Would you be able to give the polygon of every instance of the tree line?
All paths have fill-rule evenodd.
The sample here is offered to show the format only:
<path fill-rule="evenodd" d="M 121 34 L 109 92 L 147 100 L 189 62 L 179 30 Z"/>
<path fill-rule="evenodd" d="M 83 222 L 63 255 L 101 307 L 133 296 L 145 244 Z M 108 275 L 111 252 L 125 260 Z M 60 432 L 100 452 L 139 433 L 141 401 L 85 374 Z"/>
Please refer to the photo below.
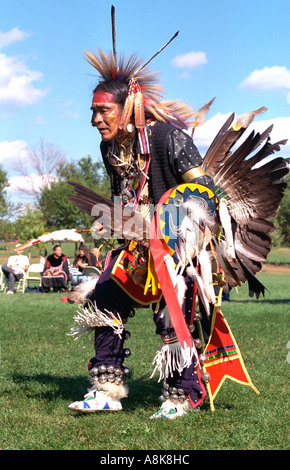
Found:
<path fill-rule="evenodd" d="M 43 233 L 57 230 L 74 228 L 79 230 L 91 228 L 93 218 L 78 209 L 76 205 L 68 200 L 75 193 L 67 181 L 79 183 L 97 192 L 106 198 L 110 198 L 110 185 L 109 178 L 101 161 L 94 161 L 91 156 L 81 158 L 77 161 L 68 161 L 63 153 L 52 144 L 41 141 L 37 148 L 30 149 L 24 162 L 18 162 L 16 170 L 21 174 L 25 186 L 17 188 L 23 195 L 24 201 L 28 195 L 31 202 L 22 204 L 16 204 L 11 202 L 7 195 L 7 189 L 9 185 L 8 173 L 0 165 L 0 241 L 6 241 L 19 240 L 23 242 L 37 237 Z"/>
<path fill-rule="evenodd" d="M 76 161 L 68 161 L 62 151 L 52 144 L 41 139 L 38 147 L 30 149 L 24 162 L 18 162 L 17 170 L 22 176 L 26 183 L 24 188 L 18 189 L 32 198 L 32 203 L 13 204 L 7 196 L 7 189 L 9 185 L 8 173 L 0 165 L 0 241 L 11 241 L 16 238 L 22 242 L 37 237 L 43 233 L 61 229 L 67 229 L 74 228 L 79 230 L 91 228 L 93 219 L 79 209 L 68 199 L 75 193 L 67 181 L 79 183 L 89 188 L 105 197 L 110 199 L 110 182 L 102 161 L 94 161 L 91 156 L 83 157 Z M 274 246 L 290 247 L 290 174 L 285 179 L 287 185 L 281 205 L 277 214 L 273 221 L 277 229 L 272 235 Z M 32 168 L 32 173 L 29 173 L 28 168 Z M 38 178 L 38 185 L 35 184 Z"/>

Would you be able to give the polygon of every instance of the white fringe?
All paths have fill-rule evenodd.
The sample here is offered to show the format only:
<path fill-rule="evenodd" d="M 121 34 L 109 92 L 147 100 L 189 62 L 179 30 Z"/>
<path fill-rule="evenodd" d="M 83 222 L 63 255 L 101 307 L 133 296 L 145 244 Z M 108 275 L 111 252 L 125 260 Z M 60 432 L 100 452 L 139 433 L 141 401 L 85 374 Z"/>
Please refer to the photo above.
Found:
<path fill-rule="evenodd" d="M 203 281 L 205 293 L 206 296 L 208 301 L 214 304 L 215 302 L 215 294 L 213 284 L 213 280 L 211 264 L 211 258 L 209 252 L 204 248 L 203 248 L 198 255 L 198 259 L 201 273 L 201 277 Z"/>
<path fill-rule="evenodd" d="M 221 222 L 222 227 L 224 231 L 225 236 L 225 240 L 226 250 L 228 254 L 232 259 L 236 258 L 234 246 L 233 236 L 231 224 L 231 218 L 228 209 L 226 200 L 222 198 L 219 202 L 219 214 Z"/>
<path fill-rule="evenodd" d="M 72 327 L 70 330 L 69 336 L 76 336 L 75 341 L 81 337 L 86 334 L 93 332 L 96 327 L 111 327 L 115 333 L 121 338 L 124 328 L 122 320 L 119 314 L 115 315 L 111 312 L 105 310 L 105 312 L 100 311 L 93 302 L 88 302 L 88 307 L 80 306 L 74 319 L 77 326 Z"/>
<path fill-rule="evenodd" d="M 91 388 L 88 390 L 88 394 L 85 395 L 85 399 L 89 396 L 91 396 L 93 392 L 101 391 L 105 392 L 108 396 L 114 400 L 120 400 L 124 398 L 128 397 L 129 389 L 129 387 L 125 384 L 118 384 L 118 385 L 110 383 L 111 382 L 105 382 L 107 383 L 96 385 L 95 385 Z"/>
<path fill-rule="evenodd" d="M 152 373 L 150 378 L 152 378 L 158 369 L 159 375 L 158 383 L 159 381 L 173 375 L 174 371 L 181 373 L 183 369 L 188 367 L 191 365 L 194 354 L 197 358 L 196 349 L 192 339 L 192 346 L 188 348 L 188 345 L 184 344 L 184 349 L 182 349 L 180 343 L 176 340 L 174 343 L 166 344 L 164 342 L 157 352 L 153 361 L 151 365 L 153 366 L 155 363 L 155 367 Z"/>
<path fill-rule="evenodd" d="M 188 276 L 192 278 L 196 283 L 199 296 L 203 304 L 205 309 L 208 316 L 210 315 L 210 309 L 208 300 L 205 294 L 205 290 L 203 281 L 201 277 L 200 277 L 192 263 L 190 263 L 190 265 L 186 270 Z"/>

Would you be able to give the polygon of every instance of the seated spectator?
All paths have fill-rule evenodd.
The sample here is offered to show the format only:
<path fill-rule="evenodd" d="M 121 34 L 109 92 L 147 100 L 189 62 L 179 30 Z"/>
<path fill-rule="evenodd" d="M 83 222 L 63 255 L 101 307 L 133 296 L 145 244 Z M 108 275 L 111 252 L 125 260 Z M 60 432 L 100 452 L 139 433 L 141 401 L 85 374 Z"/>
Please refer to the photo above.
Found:
<path fill-rule="evenodd" d="M 103 268 L 105 261 L 105 255 L 104 257 L 101 253 L 101 247 L 94 247 L 92 251 L 96 259 L 96 267 L 100 268 L 98 269 L 103 269 Z"/>
<path fill-rule="evenodd" d="M 2 265 L 2 270 L 6 278 L 9 282 L 9 286 L 8 289 L 7 294 L 13 294 L 14 292 L 15 281 L 20 279 L 24 277 L 25 271 L 27 271 L 30 265 L 28 257 L 22 254 L 24 250 L 20 249 L 16 249 L 22 245 L 18 244 L 15 248 L 16 254 L 9 257 L 7 265 Z"/>
<path fill-rule="evenodd" d="M 62 252 L 62 248 L 58 245 L 53 246 L 53 254 L 48 256 L 44 266 L 44 270 L 42 274 L 42 290 L 47 293 L 52 287 L 55 292 L 63 290 L 67 291 L 68 289 L 69 270 L 68 267 L 68 259 Z"/>
<path fill-rule="evenodd" d="M 72 269 L 70 269 L 70 278 L 72 287 L 74 287 L 82 282 L 85 282 L 91 278 L 86 277 L 88 276 L 83 275 L 83 267 L 88 266 L 96 266 L 96 258 L 94 254 L 90 252 L 86 245 L 80 245 L 79 249 L 79 253 L 76 257 L 74 261 Z"/>

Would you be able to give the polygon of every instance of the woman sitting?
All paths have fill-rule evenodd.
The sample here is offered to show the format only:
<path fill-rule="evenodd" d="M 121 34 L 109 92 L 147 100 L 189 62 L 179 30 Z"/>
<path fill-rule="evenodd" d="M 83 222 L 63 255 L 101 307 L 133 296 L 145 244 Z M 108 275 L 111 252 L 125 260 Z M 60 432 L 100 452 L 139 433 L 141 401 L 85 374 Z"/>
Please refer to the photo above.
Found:
<path fill-rule="evenodd" d="M 72 269 L 70 271 L 70 277 L 72 288 L 81 283 L 81 282 L 85 282 L 90 279 L 82 273 L 85 266 L 96 266 L 96 258 L 94 254 L 90 253 L 89 249 L 84 245 L 79 246 L 79 253 L 76 257 L 74 261 Z"/>
<path fill-rule="evenodd" d="M 53 248 L 53 254 L 48 256 L 44 266 L 44 270 L 42 274 L 42 290 L 47 293 L 52 287 L 55 292 L 63 290 L 67 291 L 68 289 L 69 270 L 68 269 L 68 259 L 62 252 L 60 245 L 55 245 Z"/>

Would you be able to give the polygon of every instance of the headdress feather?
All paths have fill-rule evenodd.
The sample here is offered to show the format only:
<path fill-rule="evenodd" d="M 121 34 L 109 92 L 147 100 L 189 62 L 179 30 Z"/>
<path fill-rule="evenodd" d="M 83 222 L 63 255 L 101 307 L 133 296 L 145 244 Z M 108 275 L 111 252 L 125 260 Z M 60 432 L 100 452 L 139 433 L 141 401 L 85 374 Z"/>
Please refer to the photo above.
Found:
<path fill-rule="evenodd" d="M 160 121 L 169 122 L 178 127 L 186 129 L 192 126 L 193 122 L 191 120 L 194 116 L 194 111 L 190 106 L 177 101 L 163 101 L 162 97 L 163 89 L 160 83 L 160 79 L 159 74 L 148 68 L 148 64 L 174 39 L 178 36 L 178 32 L 148 60 L 145 62 L 135 54 L 130 55 L 127 59 L 123 54 L 117 54 L 116 45 L 115 10 L 113 6 L 111 11 L 113 51 L 106 54 L 102 49 L 98 49 L 98 53 L 93 53 L 85 50 L 86 59 L 99 73 L 100 82 L 105 81 L 112 80 L 128 84 L 129 90 L 128 97 L 125 103 L 121 123 L 121 127 L 125 128 L 134 112 L 135 124 L 137 128 L 141 128 L 145 126 L 145 115 L 149 118 Z"/>

